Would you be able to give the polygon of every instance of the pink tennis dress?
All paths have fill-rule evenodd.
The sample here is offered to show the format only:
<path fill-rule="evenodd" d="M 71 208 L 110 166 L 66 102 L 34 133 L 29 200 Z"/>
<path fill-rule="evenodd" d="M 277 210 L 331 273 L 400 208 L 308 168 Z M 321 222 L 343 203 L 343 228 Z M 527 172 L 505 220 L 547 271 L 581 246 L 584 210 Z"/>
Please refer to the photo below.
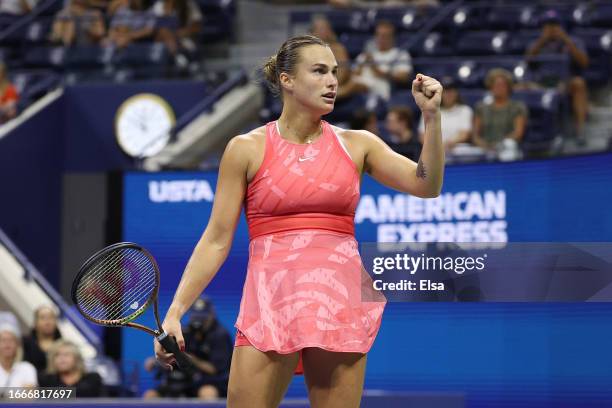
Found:
<path fill-rule="evenodd" d="M 354 163 L 330 125 L 323 120 L 321 137 L 309 145 L 289 142 L 280 136 L 276 122 L 266 124 L 266 142 L 263 162 L 247 189 L 245 206 L 250 238 L 248 269 L 236 325 L 237 331 L 236 346 L 251 345 L 262 351 L 274 351 L 283 354 L 299 351 L 307 347 L 318 347 L 329 351 L 366 353 L 370 349 L 379 329 L 385 305 L 384 297 L 372 295 L 371 280 L 363 268 L 354 234 L 354 217 L 359 198 L 359 174 Z M 296 373 L 302 373 L 301 358 Z"/>

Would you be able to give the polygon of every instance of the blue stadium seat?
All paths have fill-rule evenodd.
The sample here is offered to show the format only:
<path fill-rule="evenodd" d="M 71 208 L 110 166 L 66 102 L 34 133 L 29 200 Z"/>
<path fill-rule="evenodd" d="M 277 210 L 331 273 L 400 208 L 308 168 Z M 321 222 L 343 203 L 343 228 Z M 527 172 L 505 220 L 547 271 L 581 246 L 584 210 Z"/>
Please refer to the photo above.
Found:
<path fill-rule="evenodd" d="M 435 56 L 435 57 L 455 55 L 455 45 L 451 41 L 451 36 L 438 32 L 431 32 L 409 49 L 412 56 Z"/>
<path fill-rule="evenodd" d="M 532 5 L 515 6 L 517 5 L 507 6 L 500 6 L 492 7 L 489 11 L 485 19 L 485 27 L 490 30 L 515 30 L 521 28 L 534 28 L 538 27 L 538 17 L 539 15 L 535 7 Z"/>
<path fill-rule="evenodd" d="M 454 32 L 466 30 L 482 28 L 484 24 L 489 8 L 488 6 L 474 5 L 462 5 L 456 9 L 456 10 L 441 21 L 435 29 Z"/>
<path fill-rule="evenodd" d="M 348 32 L 372 32 L 373 28 L 372 22 L 368 19 L 366 11 L 356 10 L 334 10 L 326 13 L 325 14 L 327 18 L 331 23 L 334 30 L 338 35 Z"/>
<path fill-rule="evenodd" d="M 597 27 L 608 28 L 612 27 L 612 4 L 609 2 L 595 2 L 592 4 L 585 3 L 577 6 L 576 7 L 573 13 L 574 21 L 579 25 L 586 27 Z"/>
<path fill-rule="evenodd" d="M 506 51 L 509 54 L 524 55 L 530 46 L 541 34 L 541 30 L 527 30 L 523 31 L 513 32 L 510 36 L 507 46 Z"/>
<path fill-rule="evenodd" d="M 53 19 L 51 18 L 38 18 L 28 25 L 25 33 L 24 40 L 29 43 L 44 43 L 48 40 L 51 30 Z"/>
<path fill-rule="evenodd" d="M 380 21 L 389 21 L 396 27 L 397 32 L 406 31 L 415 31 L 422 27 L 427 20 L 427 17 L 433 13 L 436 8 L 426 7 L 422 8 L 406 7 L 400 8 L 382 8 L 370 10 L 371 15 L 373 15 L 374 25 Z"/>
<path fill-rule="evenodd" d="M 68 50 L 65 61 L 67 67 L 94 68 L 103 66 L 104 62 L 104 57 L 106 49 L 96 46 L 82 46 L 71 48 Z"/>
<path fill-rule="evenodd" d="M 115 50 L 113 58 L 113 63 L 119 65 L 137 66 L 141 65 L 158 64 L 162 65 L 169 62 L 170 58 L 166 49 L 162 43 L 134 43 L 121 50 Z"/>
<path fill-rule="evenodd" d="M 39 46 L 28 49 L 25 54 L 24 61 L 25 65 L 33 67 L 55 67 L 59 68 L 63 67 L 65 61 L 66 51 L 64 47 L 59 46 L 49 47 Z"/>
<path fill-rule="evenodd" d="M 457 42 L 456 49 L 459 55 L 480 55 L 503 54 L 507 52 L 510 41 L 510 33 L 503 31 L 498 32 L 492 31 L 469 31 L 461 35 Z"/>
<path fill-rule="evenodd" d="M 362 52 L 366 44 L 372 37 L 372 35 L 368 33 L 344 33 L 339 36 L 339 40 L 346 48 L 349 55 L 351 59 L 353 59 Z"/>

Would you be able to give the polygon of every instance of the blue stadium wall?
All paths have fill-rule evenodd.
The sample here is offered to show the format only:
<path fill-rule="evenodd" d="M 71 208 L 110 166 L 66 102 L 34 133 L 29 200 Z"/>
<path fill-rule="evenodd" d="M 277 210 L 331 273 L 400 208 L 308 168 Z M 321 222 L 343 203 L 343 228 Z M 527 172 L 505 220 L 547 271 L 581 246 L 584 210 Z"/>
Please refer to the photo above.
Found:
<path fill-rule="evenodd" d="M 399 391 L 465 391 L 468 407 L 549 407 L 568 406 L 595 407 L 612 406 L 612 353 L 608 344 L 612 335 L 612 303 L 389 303 L 379 335 L 368 357 L 366 388 Z M 597 155 L 526 162 L 448 166 L 439 205 L 392 191 L 364 176 L 361 188 L 362 198 L 356 215 L 356 234 L 360 242 L 389 241 L 407 239 L 430 241 L 452 237 L 457 241 L 570 242 L 609 242 L 612 237 L 612 154 Z M 162 273 L 161 310 L 167 309 L 186 263 L 209 218 L 217 174 L 213 172 L 174 172 L 150 174 L 132 172 L 124 176 L 124 240 L 137 242 L 150 249 L 159 262 Z M 238 227 L 230 256 L 206 291 L 214 299 L 221 322 L 233 333 L 246 269 L 248 246 L 246 222 L 243 216 Z M 133 330 L 125 330 L 123 337 L 123 355 L 127 363 L 144 361 L 152 353 L 151 337 Z M 302 377 L 295 377 L 287 396 L 305 396 L 305 389 Z M 141 389 L 152 387 L 154 380 L 141 369 Z M 143 319 L 153 325 L 151 314 Z"/>

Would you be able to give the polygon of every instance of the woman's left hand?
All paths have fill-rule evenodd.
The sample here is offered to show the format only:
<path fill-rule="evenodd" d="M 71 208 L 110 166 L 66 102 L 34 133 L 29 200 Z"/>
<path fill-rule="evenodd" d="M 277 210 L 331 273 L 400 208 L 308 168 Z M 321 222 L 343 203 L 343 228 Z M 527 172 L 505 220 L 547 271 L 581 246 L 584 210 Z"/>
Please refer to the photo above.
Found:
<path fill-rule="evenodd" d="M 423 113 L 435 114 L 439 111 L 440 107 L 443 88 L 441 84 L 434 78 L 426 76 L 418 73 L 412 83 L 412 93 L 416 103 Z"/>

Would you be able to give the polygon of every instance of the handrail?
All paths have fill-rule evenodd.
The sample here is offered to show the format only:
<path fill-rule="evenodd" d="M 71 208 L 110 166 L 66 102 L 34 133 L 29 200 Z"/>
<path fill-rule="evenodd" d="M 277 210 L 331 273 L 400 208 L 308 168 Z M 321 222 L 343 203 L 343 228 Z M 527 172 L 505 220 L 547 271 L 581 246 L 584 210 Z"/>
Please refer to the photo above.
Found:
<path fill-rule="evenodd" d="M 10 35 L 24 26 L 35 20 L 40 14 L 55 4 L 63 0 L 48 0 L 42 4 L 35 7 L 32 11 L 15 22 L 0 33 L 0 41 L 4 40 Z"/>
<path fill-rule="evenodd" d="M 227 93 L 237 85 L 245 82 L 248 78 L 243 69 L 237 75 L 227 80 L 219 86 L 209 95 L 181 116 L 170 131 L 171 136 L 173 137 L 181 130 L 197 117 L 205 111 L 210 110 L 216 101 Z"/>
<path fill-rule="evenodd" d="M 406 50 L 410 49 L 413 46 L 419 41 L 435 27 L 460 6 L 464 3 L 464 0 L 456 0 L 451 3 L 445 6 L 422 27 L 408 40 L 402 44 L 401 44 L 400 48 Z"/>
<path fill-rule="evenodd" d="M 98 352 L 102 352 L 102 343 L 100 339 L 81 319 L 68 305 L 61 296 L 28 259 L 10 239 L 0 227 L 0 241 L 20 264 L 24 268 L 25 274 L 24 278 L 27 280 L 34 280 L 52 300 L 58 306 L 60 313 L 70 320 L 90 343 L 91 343 Z"/>

